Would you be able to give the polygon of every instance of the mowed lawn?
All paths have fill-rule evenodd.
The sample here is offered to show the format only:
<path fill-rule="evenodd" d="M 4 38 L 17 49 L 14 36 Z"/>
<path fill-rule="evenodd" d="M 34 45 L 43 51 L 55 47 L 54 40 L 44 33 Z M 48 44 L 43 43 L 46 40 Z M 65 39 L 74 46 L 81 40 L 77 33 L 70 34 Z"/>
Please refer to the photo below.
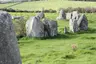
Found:
<path fill-rule="evenodd" d="M 84 2 L 84 1 L 81 2 L 81 1 L 66 1 L 66 0 L 61 0 L 61 1 L 60 0 L 49 0 L 49 1 L 33 1 L 33 2 L 25 2 L 17 5 L 13 5 L 13 4 L 16 4 L 16 3 L 11 3 L 11 4 L 0 4 L 0 8 L 4 8 L 5 6 L 6 8 L 12 8 L 17 10 L 18 9 L 18 10 L 41 10 L 41 8 L 44 8 L 44 9 L 53 9 L 53 10 L 58 10 L 59 8 L 68 8 L 68 7 L 73 7 L 73 8 L 76 8 L 76 7 L 96 7 L 96 2 Z M 12 6 L 11 5 L 12 5 Z"/>
<path fill-rule="evenodd" d="M 88 19 L 89 23 L 89 27 L 88 31 L 83 31 L 76 33 L 72 34 L 74 33 L 64 34 L 63 32 L 64 26 L 68 26 L 66 27 L 70 26 L 68 25 L 68 21 L 65 20 L 61 21 L 57 21 L 58 23 L 58 36 L 53 38 L 41 39 L 37 39 L 24 37 L 18 40 L 21 56 L 23 64 L 96 64 L 96 13 L 87 13 L 87 14 L 85 13 Z M 12 15 L 25 16 L 26 21 L 30 16 L 34 16 L 36 14 L 32 13 L 9 13 Z M 45 16 L 50 19 L 57 19 L 55 18 L 59 15 L 56 13 L 46 13 Z M 77 46 L 77 50 L 75 51 L 73 51 L 71 46 L 73 45 L 71 44 L 75 44 Z"/>

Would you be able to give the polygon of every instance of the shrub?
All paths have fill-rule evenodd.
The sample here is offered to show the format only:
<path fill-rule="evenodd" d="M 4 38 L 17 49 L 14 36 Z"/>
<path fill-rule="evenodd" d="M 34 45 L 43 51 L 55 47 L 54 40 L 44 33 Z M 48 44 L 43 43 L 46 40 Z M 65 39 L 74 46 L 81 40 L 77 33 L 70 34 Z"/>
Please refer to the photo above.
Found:
<path fill-rule="evenodd" d="M 69 7 L 65 9 L 63 8 L 59 8 L 59 10 L 62 9 L 64 9 L 65 12 L 68 12 L 77 11 L 81 13 L 86 13 L 84 12 L 89 13 L 96 13 L 96 8 L 94 7 L 89 7 L 83 8 L 79 7 L 75 8 Z M 0 10 L 1 10 L 9 12 L 29 12 L 33 13 L 42 12 L 39 10 L 35 10 L 37 11 L 31 10 L 33 11 L 23 10 L 17 10 L 19 9 L 15 10 L 11 8 L 7 9 L 8 8 L 3 8 L 1 9 Z M 45 13 L 56 13 L 58 11 L 51 9 L 46 10 L 48 9 L 44 10 Z"/>
<path fill-rule="evenodd" d="M 22 19 L 15 19 L 13 23 L 14 23 L 15 31 L 18 39 L 19 38 L 20 38 L 26 35 L 26 27 L 25 29 L 26 20 Z"/>
<path fill-rule="evenodd" d="M 67 14 L 67 12 L 77 11 L 81 13 L 96 13 L 96 8 L 92 7 L 80 8 L 81 7 L 75 8 L 69 7 L 65 9 L 64 8 L 61 8 L 58 10 L 63 9 L 64 9 L 64 10 Z"/>

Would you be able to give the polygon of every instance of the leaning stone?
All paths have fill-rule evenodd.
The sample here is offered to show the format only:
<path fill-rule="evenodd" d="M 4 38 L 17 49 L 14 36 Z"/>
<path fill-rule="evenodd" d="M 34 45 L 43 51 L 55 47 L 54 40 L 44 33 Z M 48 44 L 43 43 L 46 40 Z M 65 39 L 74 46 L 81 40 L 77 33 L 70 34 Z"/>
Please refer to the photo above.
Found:
<path fill-rule="evenodd" d="M 83 13 L 77 22 L 80 29 L 81 30 L 87 30 L 88 28 L 88 22 L 87 18 Z"/>
<path fill-rule="evenodd" d="M 59 16 L 55 19 L 60 20 L 66 19 L 66 15 L 63 9 L 61 9 L 59 13 Z"/>
<path fill-rule="evenodd" d="M 7 12 L 3 11 L 0 11 L 0 64 L 22 64 L 20 57 L 20 53 L 18 47 L 18 45 L 16 37 L 13 26 L 11 15 L 10 16 Z"/>
<path fill-rule="evenodd" d="M 44 37 L 44 26 L 42 22 L 41 22 L 39 17 L 38 16 L 36 17 L 31 17 L 26 23 L 26 33 L 28 37 Z"/>

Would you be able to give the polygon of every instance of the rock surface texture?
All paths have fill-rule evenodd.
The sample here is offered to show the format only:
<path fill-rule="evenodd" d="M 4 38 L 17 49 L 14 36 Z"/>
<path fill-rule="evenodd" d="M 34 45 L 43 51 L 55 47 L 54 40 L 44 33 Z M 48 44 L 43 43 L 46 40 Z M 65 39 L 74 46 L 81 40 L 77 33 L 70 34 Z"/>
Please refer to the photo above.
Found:
<path fill-rule="evenodd" d="M 53 20 L 44 19 L 43 21 L 44 25 L 44 28 L 45 36 L 56 36 L 58 32 L 57 31 L 57 22 Z"/>
<path fill-rule="evenodd" d="M 14 28 L 12 23 L 11 14 L 10 16 L 7 12 L 3 11 L 0 11 L 0 64 L 22 64 L 20 57 L 20 53 L 18 47 L 18 45 L 16 37 L 14 30 Z"/>
<path fill-rule="evenodd" d="M 77 22 L 80 30 L 87 30 L 88 28 L 88 22 L 87 18 L 83 13 L 78 20 Z"/>
<path fill-rule="evenodd" d="M 42 22 L 41 22 L 39 17 L 38 16 L 36 17 L 31 17 L 26 23 L 26 33 L 28 37 L 44 37 L 44 26 Z"/>

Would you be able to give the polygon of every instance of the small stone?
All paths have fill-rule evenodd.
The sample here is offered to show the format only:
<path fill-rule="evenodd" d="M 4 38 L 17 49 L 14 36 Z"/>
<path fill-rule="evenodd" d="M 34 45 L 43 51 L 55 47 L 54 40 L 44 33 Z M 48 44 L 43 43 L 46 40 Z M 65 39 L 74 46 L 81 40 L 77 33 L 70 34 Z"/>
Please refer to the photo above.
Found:
<path fill-rule="evenodd" d="M 55 19 L 59 20 L 63 20 L 66 19 L 66 15 L 63 9 L 61 9 L 59 13 L 59 16 Z"/>
<path fill-rule="evenodd" d="M 69 25 L 70 31 L 74 33 L 74 32 L 78 32 L 79 31 L 77 21 L 76 19 L 70 19 L 69 21 Z"/>
<path fill-rule="evenodd" d="M 66 34 L 68 32 L 66 27 L 64 27 L 64 34 Z"/>

